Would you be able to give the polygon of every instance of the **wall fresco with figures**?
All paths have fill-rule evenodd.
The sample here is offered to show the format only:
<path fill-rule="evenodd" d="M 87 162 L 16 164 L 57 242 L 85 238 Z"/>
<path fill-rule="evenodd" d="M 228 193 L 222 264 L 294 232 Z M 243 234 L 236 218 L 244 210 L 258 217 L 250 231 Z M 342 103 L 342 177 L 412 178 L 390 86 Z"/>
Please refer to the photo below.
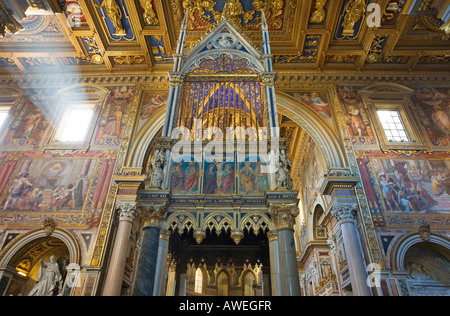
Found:
<path fill-rule="evenodd" d="M 120 85 L 103 87 L 84 85 L 86 86 L 74 86 L 74 90 L 68 89 L 63 93 L 51 88 L 25 90 L 19 93 L 15 90 L 5 90 L 3 97 L 11 107 L 8 118 L 0 129 L 0 227 L 8 227 L 11 232 L 6 233 L 0 241 L 0 249 L 4 249 L 10 243 L 22 232 L 41 227 L 47 218 L 52 218 L 58 227 L 67 229 L 79 239 L 87 261 L 95 250 L 95 237 L 103 220 L 109 223 L 113 202 L 110 194 L 112 179 L 130 110 L 135 98 L 135 85 Z M 97 102 L 98 118 L 91 130 L 89 150 L 64 149 L 46 150 L 45 146 L 49 141 L 53 130 L 57 128 L 56 119 L 61 108 L 61 100 L 65 100 L 69 90 L 71 97 L 83 99 L 86 93 L 109 93 L 103 102 Z"/>

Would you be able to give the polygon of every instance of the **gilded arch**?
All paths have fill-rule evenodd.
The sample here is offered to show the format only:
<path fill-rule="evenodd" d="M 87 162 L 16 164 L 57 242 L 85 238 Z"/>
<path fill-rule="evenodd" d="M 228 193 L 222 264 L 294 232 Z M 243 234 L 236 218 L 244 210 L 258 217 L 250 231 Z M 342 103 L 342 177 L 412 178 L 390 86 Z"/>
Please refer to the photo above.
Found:
<path fill-rule="evenodd" d="M 278 110 L 279 114 L 285 115 L 293 120 L 311 136 L 319 148 L 323 156 L 328 168 L 346 168 L 346 164 L 340 143 L 336 134 L 317 113 L 305 104 L 283 93 L 277 93 Z M 139 132 L 136 136 L 128 155 L 126 166 L 135 168 L 144 167 L 144 162 L 148 147 L 155 136 L 163 125 L 166 108 L 164 107 L 157 111 Z"/>
<path fill-rule="evenodd" d="M 317 145 L 323 156 L 327 167 L 327 169 L 334 168 L 340 169 L 342 168 L 346 168 L 347 164 L 346 164 L 341 144 L 336 134 L 329 125 L 325 122 L 323 118 L 307 105 L 294 98 L 283 93 L 277 93 L 278 113 L 290 118 L 295 122 L 309 134 Z"/>

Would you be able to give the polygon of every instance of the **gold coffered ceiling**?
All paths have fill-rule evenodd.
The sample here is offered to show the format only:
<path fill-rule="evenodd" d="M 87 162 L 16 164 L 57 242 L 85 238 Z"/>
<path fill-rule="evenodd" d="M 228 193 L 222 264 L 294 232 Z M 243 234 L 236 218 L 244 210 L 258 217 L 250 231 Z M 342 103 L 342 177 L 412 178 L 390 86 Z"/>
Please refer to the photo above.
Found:
<path fill-rule="evenodd" d="M 258 48 L 261 42 L 261 11 L 265 12 L 269 26 L 276 71 L 282 72 L 323 71 L 377 72 L 408 71 L 447 71 L 450 60 L 450 41 L 443 20 L 450 4 L 435 5 L 435 1 L 389 0 L 214 0 L 53 0 L 53 9 L 27 7 L 27 17 L 20 21 L 24 29 L 14 35 L 8 34 L 0 39 L 0 72 L 4 74 L 31 73 L 58 73 L 73 72 L 95 74 L 122 73 L 165 73 L 172 68 L 172 55 L 176 47 L 179 29 L 186 8 L 190 8 L 188 49 L 204 36 L 221 17 L 225 4 L 229 7 L 231 18 L 241 26 L 243 32 Z M 365 9 L 370 2 L 380 6 L 382 18 L 380 27 L 371 27 L 367 21 L 373 16 Z M 40 1 L 24 1 L 29 5 Z M 12 0 L 1 0 L 10 4 Z M 56 15 L 49 11 L 60 11 Z"/>

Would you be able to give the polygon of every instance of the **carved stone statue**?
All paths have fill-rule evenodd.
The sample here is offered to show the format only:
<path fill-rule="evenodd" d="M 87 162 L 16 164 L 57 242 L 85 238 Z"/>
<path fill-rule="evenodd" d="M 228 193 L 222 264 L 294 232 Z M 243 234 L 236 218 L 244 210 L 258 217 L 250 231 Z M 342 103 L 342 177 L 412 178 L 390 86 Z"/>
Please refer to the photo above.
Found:
<path fill-rule="evenodd" d="M 145 181 L 145 185 L 146 189 L 152 188 L 161 188 L 164 178 L 165 156 L 164 151 L 156 150 L 151 159 L 149 165 L 149 169 Z"/>
<path fill-rule="evenodd" d="M 293 189 L 293 183 L 292 179 L 290 175 L 290 170 L 292 167 L 292 165 L 289 159 L 286 155 L 285 152 L 281 151 L 280 154 L 279 166 L 277 174 L 277 187 L 284 188 L 291 190 Z"/>
<path fill-rule="evenodd" d="M 62 276 L 60 272 L 60 268 L 53 254 L 50 258 L 50 262 L 47 263 L 42 260 L 40 261 L 41 265 L 38 276 L 38 282 L 29 294 L 29 296 L 57 296 L 62 288 Z"/>

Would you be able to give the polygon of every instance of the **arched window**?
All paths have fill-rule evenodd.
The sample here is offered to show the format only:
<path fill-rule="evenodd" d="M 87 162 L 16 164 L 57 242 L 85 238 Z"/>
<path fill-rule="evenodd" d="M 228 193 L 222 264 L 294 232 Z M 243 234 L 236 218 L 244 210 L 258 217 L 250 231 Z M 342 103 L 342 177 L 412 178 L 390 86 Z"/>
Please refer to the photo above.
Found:
<path fill-rule="evenodd" d="M 195 278 L 195 287 L 194 289 L 195 293 L 199 293 L 202 294 L 203 292 L 203 273 L 201 269 L 199 267 L 196 271 Z"/>
<path fill-rule="evenodd" d="M 228 290 L 229 286 L 229 282 L 227 274 L 224 272 L 223 272 L 219 275 L 217 283 L 218 284 L 217 289 L 217 295 L 220 296 L 227 296 L 229 295 Z"/>

